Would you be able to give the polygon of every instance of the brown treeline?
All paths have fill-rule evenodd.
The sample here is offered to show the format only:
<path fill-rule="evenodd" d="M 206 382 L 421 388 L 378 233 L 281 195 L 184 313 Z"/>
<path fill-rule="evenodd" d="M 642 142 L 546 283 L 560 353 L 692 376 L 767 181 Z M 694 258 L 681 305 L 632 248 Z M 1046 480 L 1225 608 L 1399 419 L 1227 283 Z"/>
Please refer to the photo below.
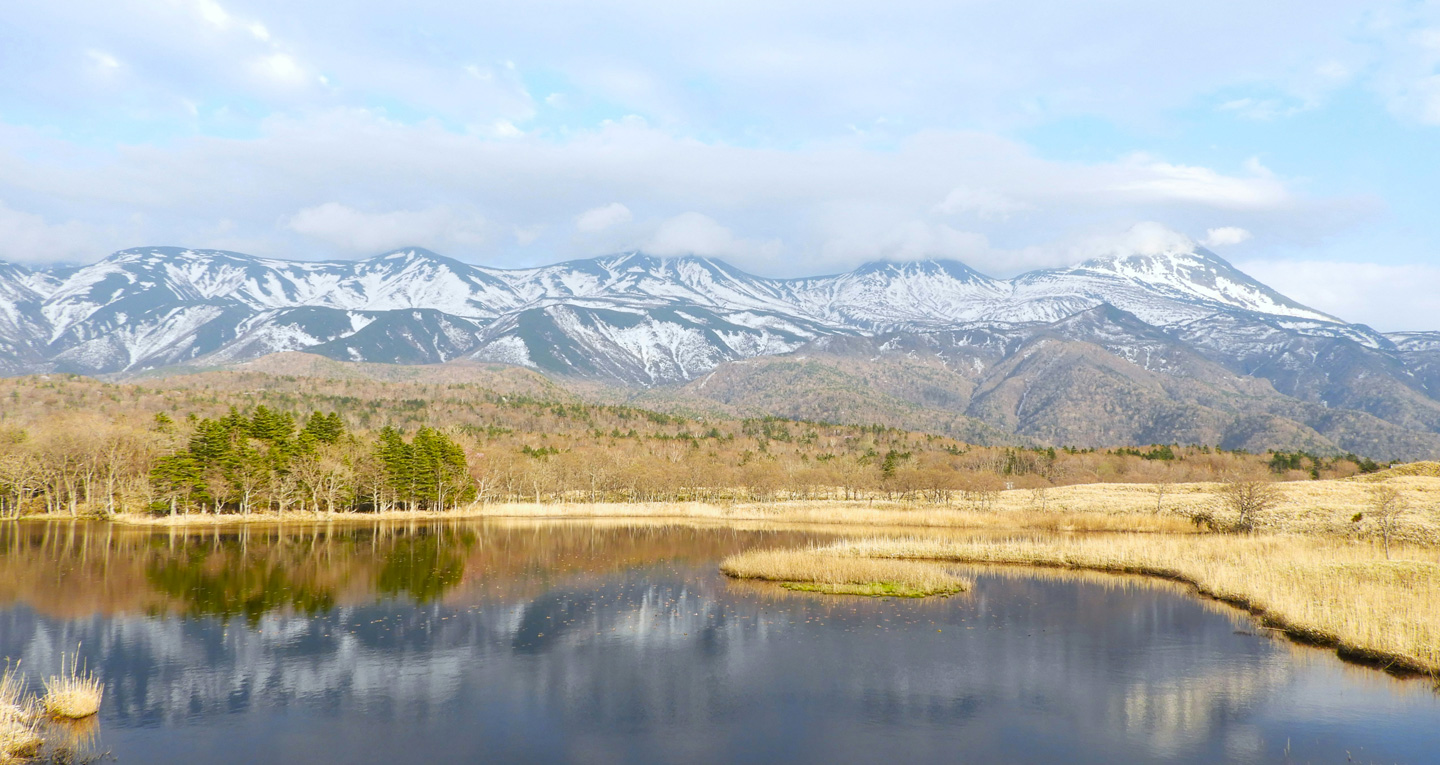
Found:
<path fill-rule="evenodd" d="M 1344 477 L 1374 465 L 1358 458 L 1242 454 L 1208 446 L 1157 446 L 1093 449 L 1042 446 L 980 447 L 937 436 L 877 426 L 669 415 L 620 405 L 586 403 L 563 392 L 500 391 L 468 383 L 416 383 L 221 372 L 120 384 L 60 375 L 0 380 L 0 518 L 31 514 L 98 515 L 127 512 L 237 512 L 253 510 L 371 511 L 392 506 L 376 485 L 399 458 L 383 450 L 397 432 L 406 442 L 427 431 L 458 448 L 446 465 L 457 465 L 445 507 L 454 507 L 456 496 L 469 501 L 707 502 L 877 498 L 944 504 L 968 502 L 987 507 L 1003 489 L 1032 489 L 1097 482 L 1174 483 L 1262 476 L 1285 480 Z M 293 421 L 297 438 L 316 412 L 343 423 L 343 432 L 280 454 L 264 439 L 232 426 L 229 457 L 209 459 L 199 436 L 225 430 L 216 423 L 247 421 L 263 408 Z M 181 491 L 174 476 L 176 460 L 196 456 Z M 433 509 L 421 493 L 406 508 Z"/>

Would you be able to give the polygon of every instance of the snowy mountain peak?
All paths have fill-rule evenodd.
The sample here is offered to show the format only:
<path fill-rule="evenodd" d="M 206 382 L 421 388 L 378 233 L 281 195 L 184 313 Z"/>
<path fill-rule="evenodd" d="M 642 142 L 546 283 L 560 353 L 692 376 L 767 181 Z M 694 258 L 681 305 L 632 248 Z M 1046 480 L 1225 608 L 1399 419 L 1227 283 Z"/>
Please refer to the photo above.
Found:
<path fill-rule="evenodd" d="M 943 259 L 903 261 L 879 260 L 866 263 L 851 272 L 856 275 L 873 275 L 885 277 L 912 278 L 919 277 L 944 277 L 962 282 L 989 282 L 993 280 L 959 261 Z"/>
<path fill-rule="evenodd" d="M 458 270 L 468 270 L 474 267 L 424 248 L 418 247 L 406 247 L 390 251 L 359 262 L 374 264 L 429 264 L 446 267 Z"/>
<path fill-rule="evenodd" d="M 1201 247 L 1172 247 L 1158 253 L 1121 255 L 1092 259 L 1072 267 L 1031 272 L 1013 280 L 1023 292 L 1061 285 L 1066 293 L 1092 295 L 1138 315 L 1147 322 L 1164 325 L 1199 318 L 1207 312 L 1236 309 L 1274 316 L 1340 323 L 1338 319 L 1295 302 L 1245 274 L 1214 253 Z"/>
<path fill-rule="evenodd" d="M 1118 254 L 1090 259 L 1078 265 L 1078 269 L 1109 271 L 1119 273 L 1133 272 L 1137 273 L 1173 271 L 1191 269 L 1225 269 L 1234 268 L 1226 261 L 1204 247 L 1170 247 L 1159 252 Z"/>

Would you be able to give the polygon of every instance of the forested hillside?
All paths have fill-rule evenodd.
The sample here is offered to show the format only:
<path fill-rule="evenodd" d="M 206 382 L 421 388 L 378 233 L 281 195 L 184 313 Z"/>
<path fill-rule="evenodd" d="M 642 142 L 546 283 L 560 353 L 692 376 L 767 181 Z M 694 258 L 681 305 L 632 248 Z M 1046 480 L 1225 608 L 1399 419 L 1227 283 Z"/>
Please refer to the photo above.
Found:
<path fill-rule="evenodd" d="M 1293 479 L 1347 475 L 1376 465 L 1359 457 L 1328 459 L 1301 454 L 1250 454 L 1207 447 L 1152 446 L 1106 450 L 975 446 L 944 437 L 889 428 L 802 421 L 678 416 L 625 406 L 587 403 L 556 389 L 551 396 L 513 392 L 527 382 L 509 378 L 508 392 L 463 382 L 391 382 L 258 373 L 216 372 L 117 385 L 77 376 L 25 377 L 0 381 L 0 506 L 6 515 L 47 512 L 68 514 L 317 511 L 444 510 L 475 501 L 650 501 L 888 497 L 945 503 L 990 501 L 998 490 L 1102 481 L 1170 482 L 1262 473 Z"/>

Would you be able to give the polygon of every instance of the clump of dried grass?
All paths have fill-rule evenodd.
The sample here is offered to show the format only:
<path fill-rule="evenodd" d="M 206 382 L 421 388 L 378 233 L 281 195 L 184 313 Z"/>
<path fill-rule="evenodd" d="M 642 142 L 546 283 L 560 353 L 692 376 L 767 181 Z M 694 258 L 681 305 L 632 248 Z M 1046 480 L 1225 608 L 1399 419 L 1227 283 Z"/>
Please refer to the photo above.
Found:
<path fill-rule="evenodd" d="M 68 672 L 63 654 L 61 674 L 48 678 L 45 682 L 45 693 L 42 699 L 43 707 L 52 717 L 69 720 L 77 720 L 90 717 L 98 713 L 103 697 L 103 685 L 93 674 L 79 666 L 79 653 L 70 659 Z"/>
<path fill-rule="evenodd" d="M 721 570 L 731 577 L 778 582 L 789 589 L 837 594 L 908 597 L 952 594 L 970 589 L 970 580 L 934 565 L 901 560 L 882 560 L 831 554 L 815 547 L 795 550 L 756 550 L 732 556 L 722 561 Z"/>

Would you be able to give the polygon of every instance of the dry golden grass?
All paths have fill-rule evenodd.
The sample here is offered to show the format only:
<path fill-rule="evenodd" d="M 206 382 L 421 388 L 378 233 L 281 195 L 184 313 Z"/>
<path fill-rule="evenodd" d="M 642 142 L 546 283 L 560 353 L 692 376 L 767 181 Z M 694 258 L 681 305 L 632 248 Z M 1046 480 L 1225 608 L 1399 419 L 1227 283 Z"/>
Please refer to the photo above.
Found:
<path fill-rule="evenodd" d="M 103 697 L 103 685 L 94 675 L 78 667 L 78 655 L 71 659 L 67 672 L 63 654 L 61 675 L 52 676 L 45 681 L 45 692 L 41 702 L 46 712 L 54 718 L 68 720 L 78 720 L 90 717 L 98 713 Z"/>
<path fill-rule="evenodd" d="M 44 740 L 31 725 L 16 723 L 0 723 L 0 763 L 22 762 L 36 757 L 44 744 Z"/>
<path fill-rule="evenodd" d="M 38 719 L 34 711 L 34 699 L 26 693 L 24 680 L 16 667 L 8 667 L 0 677 L 0 763 L 16 762 L 31 758 L 38 754 L 44 742 L 37 730 Z"/>
<path fill-rule="evenodd" d="M 1032 565 L 1131 573 L 1175 579 L 1194 585 L 1201 593 L 1253 610 L 1266 622 L 1301 640 L 1336 646 L 1342 656 L 1414 671 L 1440 673 L 1440 564 L 1417 556 L 1434 554 L 1412 548 L 1399 550 L 1399 560 L 1385 560 L 1373 544 L 1290 536 L 1193 535 L 1184 537 L 1104 535 L 1053 541 L 1019 540 L 1002 541 L 877 538 L 842 542 L 816 549 L 790 551 L 794 555 L 830 559 L 847 556 L 863 560 L 930 561 L 945 563 L 990 563 Z"/>
<path fill-rule="evenodd" d="M 1095 483 L 1050 488 L 1042 491 L 1023 489 L 997 492 L 981 501 L 959 501 L 951 505 L 886 500 L 792 500 L 772 503 L 742 502 L 726 504 L 696 502 L 614 503 L 513 503 L 479 504 L 444 512 L 397 512 L 373 514 L 289 513 L 285 514 L 148 516 L 127 515 L 116 518 L 124 523 L 152 526 L 207 526 L 241 524 L 309 524 L 488 517 L 529 518 L 606 518 L 685 519 L 728 522 L 757 521 L 777 523 L 1047 531 L 1197 533 L 1192 517 L 1199 511 L 1213 512 L 1224 522 L 1224 510 L 1217 510 L 1215 483 L 1170 484 L 1159 490 L 1152 484 Z M 1378 537 L 1379 529 L 1370 511 L 1370 488 L 1378 481 L 1397 489 L 1409 508 L 1395 524 L 1394 540 L 1414 545 L 1440 545 L 1440 477 L 1429 476 L 1423 462 L 1411 476 L 1402 467 L 1387 477 L 1278 483 L 1282 501 L 1259 520 L 1260 531 L 1362 539 Z"/>
<path fill-rule="evenodd" d="M 87 674 L 78 672 L 73 662 L 68 674 L 46 681 L 47 692 L 43 701 L 27 691 L 25 683 L 16 666 L 8 666 L 0 679 L 0 765 L 28 762 L 40 758 L 47 762 L 89 761 L 84 758 L 98 736 L 98 724 L 94 717 L 100 702 L 100 684 Z M 85 714 L 76 714 L 86 709 L 92 710 Z M 57 686 L 61 691 L 57 696 L 54 691 Z"/>
<path fill-rule="evenodd" d="M 721 570 L 729 576 L 746 579 L 759 579 L 776 582 L 789 589 L 837 594 L 908 597 L 952 594 L 970 589 L 970 581 L 937 565 L 900 560 L 882 560 L 826 553 L 823 548 L 804 548 L 797 550 L 756 550 L 728 557 L 721 563 Z"/>
<path fill-rule="evenodd" d="M 237 525 L 316 524 L 359 522 L 477 518 L 702 520 L 706 521 L 947 528 L 988 529 L 1031 529 L 1045 531 L 1136 531 L 1182 533 L 1194 532 L 1193 524 L 1179 516 L 1124 512 L 1045 510 L 1024 507 L 984 509 L 890 501 L 801 500 L 784 502 L 719 504 L 705 503 L 508 503 L 477 505 L 446 512 L 395 512 L 358 514 L 292 513 L 281 514 L 156 516 L 132 514 L 117 515 L 112 519 L 123 524 L 157 527 L 200 527 Z"/>
<path fill-rule="evenodd" d="M 7 666 L 4 672 L 0 676 L 0 721 L 8 721 L 16 718 L 25 712 L 24 703 L 26 698 L 24 677 L 19 674 L 18 666 Z"/>
<path fill-rule="evenodd" d="M 1352 480 L 1373 482 L 1394 477 L 1416 476 L 1431 477 L 1440 477 L 1440 462 L 1428 461 L 1419 461 L 1400 465 L 1368 475 L 1355 476 Z"/>

